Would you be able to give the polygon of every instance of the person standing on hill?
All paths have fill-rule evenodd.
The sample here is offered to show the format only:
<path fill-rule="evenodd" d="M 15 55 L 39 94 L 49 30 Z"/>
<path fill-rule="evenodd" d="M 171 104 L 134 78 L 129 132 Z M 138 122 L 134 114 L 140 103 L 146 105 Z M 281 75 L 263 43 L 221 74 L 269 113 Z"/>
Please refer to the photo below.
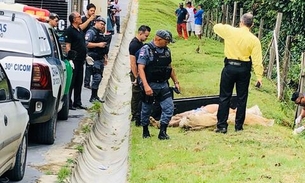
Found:
<path fill-rule="evenodd" d="M 197 35 L 198 39 L 201 39 L 201 37 L 203 33 L 203 22 L 204 10 L 202 9 L 202 5 L 200 5 L 202 4 L 198 5 L 198 9 L 195 15 L 194 14 L 195 20 L 195 35 Z"/>
<path fill-rule="evenodd" d="M 132 40 L 129 45 L 130 65 L 131 69 L 130 76 L 132 84 L 132 94 L 131 105 L 132 121 L 135 121 L 136 126 L 140 126 L 140 116 L 141 110 L 140 106 L 141 98 L 141 89 L 137 82 L 138 78 L 137 57 L 137 55 L 142 47 L 144 42 L 146 41 L 150 34 L 151 29 L 149 26 L 145 25 L 141 25 L 138 29 L 138 33 L 137 34 Z"/>
<path fill-rule="evenodd" d="M 149 118 L 152 110 L 153 102 L 155 101 L 159 102 L 162 110 L 161 114 L 160 123 L 160 131 L 158 137 L 161 140 L 167 140 L 170 138 L 167 134 L 167 128 L 174 111 L 174 106 L 172 97 L 172 93 L 170 90 L 168 82 L 170 77 L 173 81 L 178 91 L 180 87 L 174 70 L 171 64 L 172 59 L 170 49 L 166 46 L 173 41 L 172 37 L 170 32 L 166 30 L 159 30 L 156 34 L 153 41 L 142 47 L 140 51 L 138 61 L 137 59 L 138 67 L 138 72 L 140 79 L 140 84 L 143 94 L 142 102 L 141 119 L 141 123 L 143 127 L 143 131 L 142 138 L 151 138 L 150 133 L 148 129 L 149 122 Z"/>
<path fill-rule="evenodd" d="M 227 122 L 232 94 L 234 86 L 236 84 L 237 102 L 237 109 L 235 121 L 235 131 L 242 131 L 245 118 L 245 114 L 247 103 L 248 91 L 251 75 L 251 68 L 253 68 L 257 78 L 257 85 L 259 88 L 262 84 L 263 67 L 262 62 L 262 53 L 261 44 L 259 40 L 250 30 L 253 25 L 253 14 L 247 13 L 241 16 L 240 27 L 238 28 L 225 24 L 216 24 L 213 28 L 215 33 L 219 36 L 224 39 L 224 52 L 225 56 L 224 63 L 225 65 L 221 73 L 219 99 L 219 107 L 217 115 L 217 127 L 215 131 L 217 133 L 227 133 L 227 128 L 228 124 Z"/>
<path fill-rule="evenodd" d="M 187 22 L 187 26 L 188 36 L 191 36 L 192 33 L 192 31 L 195 36 L 195 27 L 194 20 L 195 22 L 194 11 L 194 7 L 193 9 L 192 4 L 190 1 L 186 3 L 186 9 L 188 12 L 189 18 L 188 16 Z"/>
<path fill-rule="evenodd" d="M 181 3 L 180 2 L 179 7 L 175 12 L 176 17 L 177 15 L 177 28 L 176 26 L 177 32 L 179 37 L 183 37 L 186 40 L 188 39 L 188 35 L 186 27 L 186 23 L 188 19 L 189 15 L 187 10 L 183 7 L 183 3 Z M 182 35 L 183 32 L 183 36 Z"/>

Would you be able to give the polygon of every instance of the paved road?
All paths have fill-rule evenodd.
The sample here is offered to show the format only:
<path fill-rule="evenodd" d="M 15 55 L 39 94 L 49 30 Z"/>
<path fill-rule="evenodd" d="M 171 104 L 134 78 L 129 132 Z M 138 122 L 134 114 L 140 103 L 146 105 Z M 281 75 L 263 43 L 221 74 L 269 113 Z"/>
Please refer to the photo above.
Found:
<path fill-rule="evenodd" d="M 88 115 L 85 110 L 76 110 L 74 111 L 70 110 L 69 119 L 65 121 L 58 121 L 57 125 L 56 140 L 53 145 L 43 145 L 30 142 L 29 143 L 27 159 L 27 165 L 25 175 L 23 180 L 17 183 L 34 183 L 43 173 L 33 167 L 35 165 L 41 165 L 45 163 L 45 155 L 52 147 L 57 146 L 63 146 L 71 141 L 71 139 L 73 136 L 73 131 L 77 128 L 79 123 L 81 119 Z M 89 100 L 91 94 L 91 90 L 83 88 L 82 95 L 82 103 L 86 106 L 90 107 L 92 105 Z M 128 5 L 129 1 L 120 1 L 121 9 L 122 9 L 121 16 L 121 22 L 125 19 L 127 13 Z M 119 35 L 115 34 L 112 39 L 111 48 L 113 48 L 116 43 Z M 14 182 L 9 182 L 12 183 Z"/>

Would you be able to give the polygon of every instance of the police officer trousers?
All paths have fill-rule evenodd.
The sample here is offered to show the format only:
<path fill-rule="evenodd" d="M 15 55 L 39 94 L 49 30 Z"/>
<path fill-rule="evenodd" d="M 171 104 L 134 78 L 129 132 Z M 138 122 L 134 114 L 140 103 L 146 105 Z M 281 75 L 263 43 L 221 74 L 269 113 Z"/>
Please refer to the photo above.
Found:
<path fill-rule="evenodd" d="M 93 75 L 92 82 L 92 89 L 98 89 L 103 76 L 104 64 L 104 60 L 95 60 L 93 65 L 92 68 Z"/>
<path fill-rule="evenodd" d="M 233 60 L 229 60 L 225 59 L 225 66 L 222 71 L 221 75 L 219 100 L 219 107 L 217 115 L 217 128 L 221 129 L 228 127 L 227 121 L 229 113 L 230 104 L 230 100 L 232 96 L 234 85 L 236 85 L 237 103 L 237 109 L 235 123 L 235 130 L 241 130 L 244 123 L 248 94 L 248 89 L 251 76 L 251 70 L 252 62 L 242 62 Z"/>
<path fill-rule="evenodd" d="M 160 83 L 156 83 L 152 82 L 148 84 L 152 89 L 154 94 L 153 97 L 145 95 L 143 98 L 142 104 L 141 117 L 141 125 L 144 126 L 149 125 L 149 118 L 151 114 L 153 105 L 154 100 L 155 101 L 159 102 L 162 110 L 161 114 L 160 123 L 161 124 L 168 124 L 172 116 L 174 111 L 174 107 L 173 100 L 171 96 L 171 92 L 168 85 L 167 81 Z"/>

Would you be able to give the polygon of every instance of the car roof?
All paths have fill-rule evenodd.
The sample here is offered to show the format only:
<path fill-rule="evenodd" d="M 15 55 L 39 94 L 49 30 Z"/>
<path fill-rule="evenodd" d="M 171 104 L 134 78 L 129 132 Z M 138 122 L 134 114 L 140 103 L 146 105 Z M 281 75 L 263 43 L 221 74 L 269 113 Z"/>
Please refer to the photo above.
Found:
<path fill-rule="evenodd" d="M 0 44 L 0 50 L 3 49 L 13 48 L 16 47 L 16 43 L 18 44 L 18 40 L 14 40 L 17 41 L 15 42 L 10 39 L 15 39 L 13 35 L 20 34 L 20 31 L 27 31 L 25 35 L 30 36 L 26 38 L 23 39 L 27 39 L 29 45 L 23 45 L 28 47 L 29 48 L 24 48 L 24 52 L 33 52 L 27 54 L 32 54 L 37 57 L 49 55 L 51 54 L 51 50 L 48 38 L 46 33 L 43 29 L 40 22 L 33 16 L 29 14 L 23 12 L 8 10 L 3 10 L 1 6 L 0 9 L 0 19 L 1 23 L 6 24 L 12 24 L 20 29 L 17 30 L 13 29 L 9 29 L 6 31 L 13 31 L 6 34 L 10 35 L 10 37 L 2 39 L 1 43 Z M 13 51 L 15 50 L 7 50 L 9 51 Z M 18 51 L 17 48 L 15 51 Z M 20 47 L 22 46 L 20 43 Z"/>

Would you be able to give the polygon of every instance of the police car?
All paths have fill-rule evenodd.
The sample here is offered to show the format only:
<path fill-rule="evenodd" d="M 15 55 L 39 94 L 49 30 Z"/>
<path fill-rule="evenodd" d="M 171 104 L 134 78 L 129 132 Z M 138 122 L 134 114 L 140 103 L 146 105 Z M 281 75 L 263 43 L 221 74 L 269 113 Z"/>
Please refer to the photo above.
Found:
<path fill-rule="evenodd" d="M 27 140 L 27 136 L 29 117 L 27 111 L 18 99 L 25 101 L 29 101 L 31 95 L 30 91 L 24 88 L 17 86 L 13 91 L 10 83 L 1 65 L 0 66 L 0 176 L 4 176 L 9 178 L 11 180 L 18 181 L 22 179 L 24 175 L 26 164 L 27 147 L 28 145 Z"/>
<path fill-rule="evenodd" d="M 13 86 L 21 86 L 30 90 L 32 94 L 32 99 L 28 102 L 22 102 L 28 111 L 30 117 L 31 129 L 30 135 L 34 137 L 38 142 L 46 144 L 53 144 L 55 140 L 57 118 L 65 120 L 68 118 L 69 110 L 69 89 L 67 77 L 70 78 L 67 74 L 66 60 L 64 60 L 61 48 L 53 28 L 46 23 L 40 22 L 35 18 L 27 13 L 8 10 L 3 10 L 0 5 L 0 62 L 7 74 Z"/>

